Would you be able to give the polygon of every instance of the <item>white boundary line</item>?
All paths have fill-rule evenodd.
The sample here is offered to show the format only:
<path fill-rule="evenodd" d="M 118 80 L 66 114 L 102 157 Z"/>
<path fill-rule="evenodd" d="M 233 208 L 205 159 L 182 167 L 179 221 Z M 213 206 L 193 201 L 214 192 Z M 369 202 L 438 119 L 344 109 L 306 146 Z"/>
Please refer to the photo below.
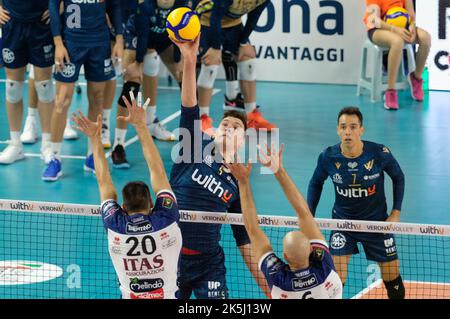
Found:
<path fill-rule="evenodd" d="M 61 158 L 72 159 L 85 160 L 86 158 L 86 156 L 68 155 L 61 155 Z M 25 153 L 23 154 L 27 157 L 41 157 L 41 154 L 35 153 Z"/>

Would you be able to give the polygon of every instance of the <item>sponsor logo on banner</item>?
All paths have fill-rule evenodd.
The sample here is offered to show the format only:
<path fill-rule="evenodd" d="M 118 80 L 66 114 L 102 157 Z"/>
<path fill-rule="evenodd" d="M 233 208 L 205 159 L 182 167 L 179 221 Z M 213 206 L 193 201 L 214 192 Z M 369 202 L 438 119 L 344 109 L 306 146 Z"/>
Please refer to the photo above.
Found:
<path fill-rule="evenodd" d="M 362 225 L 354 223 L 349 221 L 344 221 L 346 222 L 336 222 L 337 227 L 338 229 L 349 230 L 362 230 Z"/>
<path fill-rule="evenodd" d="M 426 227 L 420 227 L 419 229 L 422 234 L 430 234 L 443 235 L 445 231 L 443 228 L 434 226 L 428 226 Z"/>
<path fill-rule="evenodd" d="M 269 217 L 267 217 L 263 216 L 259 218 L 259 223 L 260 225 L 277 226 L 279 225 L 279 220 Z"/>
<path fill-rule="evenodd" d="M 182 211 L 181 213 L 180 211 L 180 219 L 183 221 L 193 221 L 197 220 L 197 214 L 193 213 L 186 212 Z"/>
<path fill-rule="evenodd" d="M 18 202 L 16 203 L 10 203 L 10 207 L 12 210 L 25 211 L 25 210 L 30 211 L 34 211 L 34 205 L 30 203 Z"/>
<path fill-rule="evenodd" d="M 59 266 L 35 261 L 0 261 L 0 286 L 9 285 L 21 285 L 49 281 L 59 277 L 63 274 L 63 270 Z"/>
<path fill-rule="evenodd" d="M 296 226 L 298 225 L 297 221 L 289 220 L 284 220 L 284 225 L 287 226 Z"/>

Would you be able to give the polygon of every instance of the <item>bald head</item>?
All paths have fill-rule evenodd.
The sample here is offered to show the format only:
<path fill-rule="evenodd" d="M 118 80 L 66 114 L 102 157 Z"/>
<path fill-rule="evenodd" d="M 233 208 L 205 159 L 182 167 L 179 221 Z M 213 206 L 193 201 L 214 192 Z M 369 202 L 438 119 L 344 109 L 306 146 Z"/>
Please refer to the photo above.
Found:
<path fill-rule="evenodd" d="M 309 263 L 309 255 L 311 250 L 310 245 L 309 239 L 302 232 L 298 231 L 289 232 L 284 238 L 283 247 L 284 257 L 291 267 L 292 268 L 297 268 L 306 267 Z"/>

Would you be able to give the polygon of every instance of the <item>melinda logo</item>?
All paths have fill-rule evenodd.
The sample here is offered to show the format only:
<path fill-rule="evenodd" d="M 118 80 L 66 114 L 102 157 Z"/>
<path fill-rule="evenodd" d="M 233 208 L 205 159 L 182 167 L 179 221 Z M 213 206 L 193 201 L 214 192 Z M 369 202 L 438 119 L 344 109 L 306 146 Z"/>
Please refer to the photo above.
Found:
<path fill-rule="evenodd" d="M 204 188 L 208 190 L 215 195 L 217 195 L 222 201 L 226 203 L 232 198 L 233 194 L 231 194 L 229 190 L 222 187 L 221 188 L 222 183 L 217 181 L 212 175 L 204 176 L 203 175 L 199 173 L 198 169 L 197 169 L 193 172 L 192 176 L 192 180 L 203 186 Z"/>
<path fill-rule="evenodd" d="M 47 281 L 60 277 L 63 274 L 63 270 L 58 266 L 41 262 L 29 261 L 0 261 L 0 285 L 19 285 L 35 283 Z"/>

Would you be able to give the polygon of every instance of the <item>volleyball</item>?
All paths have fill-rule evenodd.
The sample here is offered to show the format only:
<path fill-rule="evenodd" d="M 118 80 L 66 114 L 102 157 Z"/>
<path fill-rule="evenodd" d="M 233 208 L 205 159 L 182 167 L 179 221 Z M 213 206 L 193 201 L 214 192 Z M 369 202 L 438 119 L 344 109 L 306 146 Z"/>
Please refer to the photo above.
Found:
<path fill-rule="evenodd" d="M 180 7 L 170 12 L 167 18 L 166 25 L 167 31 L 171 39 L 183 42 L 193 41 L 198 35 L 201 27 L 199 19 L 196 13 L 189 8 L 185 7 Z"/>
<path fill-rule="evenodd" d="M 386 14 L 384 19 L 387 24 L 396 26 L 402 28 L 409 28 L 410 22 L 411 20 L 408 12 L 405 8 L 399 7 L 393 7 L 388 10 Z"/>

